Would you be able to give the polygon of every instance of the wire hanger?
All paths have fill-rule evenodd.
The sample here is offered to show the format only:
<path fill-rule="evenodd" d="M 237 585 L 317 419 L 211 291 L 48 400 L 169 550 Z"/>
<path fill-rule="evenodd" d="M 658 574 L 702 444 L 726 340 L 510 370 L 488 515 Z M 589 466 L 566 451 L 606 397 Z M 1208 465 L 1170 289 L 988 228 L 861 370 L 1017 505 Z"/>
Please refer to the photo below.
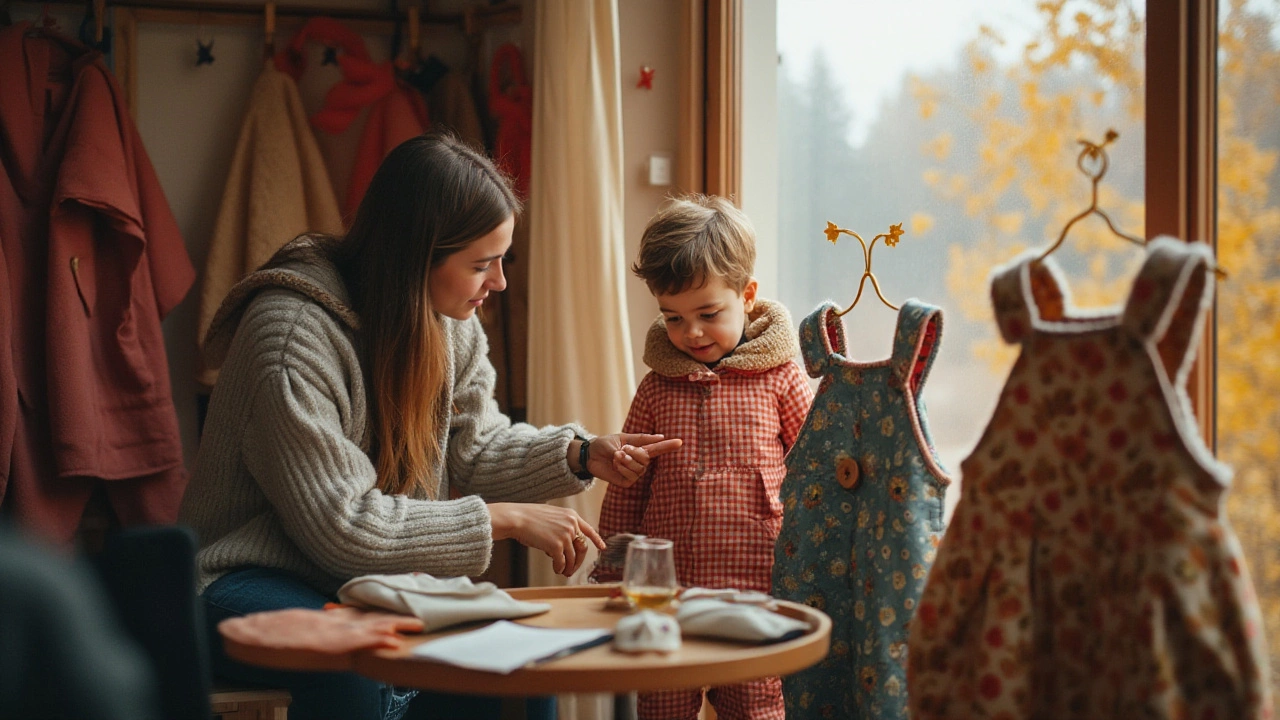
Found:
<path fill-rule="evenodd" d="M 1123 232 L 1117 228 L 1107 213 L 1098 207 L 1098 186 L 1109 167 L 1109 159 L 1104 148 L 1120 137 L 1114 129 L 1108 129 L 1101 144 L 1082 139 L 1077 142 L 1084 146 L 1077 159 L 1077 166 L 1091 181 L 1091 203 L 1087 208 L 1069 220 L 1054 243 L 1037 257 L 1036 262 L 1041 262 L 1062 245 L 1072 226 L 1080 220 L 1090 215 L 1096 215 L 1102 218 L 1111 232 L 1118 237 L 1128 242 L 1145 247 L 1148 241 Z M 1227 278 L 1227 273 L 1215 264 L 1213 271 L 1218 278 Z M 1091 160 L 1093 168 L 1088 165 Z"/>
<path fill-rule="evenodd" d="M 836 317 L 841 317 L 853 309 L 859 301 L 863 292 L 866 282 L 869 278 L 877 296 L 883 304 L 896 311 L 900 308 L 889 302 L 882 293 L 877 279 L 871 270 L 873 249 L 877 240 L 884 237 L 886 246 L 895 246 L 903 235 L 902 224 L 891 225 L 889 232 L 875 235 L 869 245 L 857 232 L 839 227 L 829 221 L 824 232 L 827 238 L 834 245 L 840 234 L 850 235 L 858 239 L 862 247 L 864 262 L 864 271 L 860 279 L 856 296 L 848 307 L 836 313 Z"/>
<path fill-rule="evenodd" d="M 1080 220 L 1090 215 L 1096 215 L 1102 218 L 1111 232 L 1118 237 L 1129 242 L 1142 246 L 1147 245 L 1145 240 L 1125 233 L 1118 229 L 1106 212 L 1098 207 L 1098 186 L 1109 167 L 1109 160 L 1104 148 L 1118 138 L 1118 133 L 1109 128 L 1101 145 L 1084 139 L 1077 141 L 1085 148 L 1080 152 L 1076 163 L 1081 172 L 1090 178 L 1092 185 L 1090 205 L 1083 211 L 1071 218 L 1063 228 L 1057 240 L 1036 259 L 1042 261 L 1062 245 L 1071 227 Z M 1086 165 L 1088 161 L 1093 161 L 1094 169 Z"/>

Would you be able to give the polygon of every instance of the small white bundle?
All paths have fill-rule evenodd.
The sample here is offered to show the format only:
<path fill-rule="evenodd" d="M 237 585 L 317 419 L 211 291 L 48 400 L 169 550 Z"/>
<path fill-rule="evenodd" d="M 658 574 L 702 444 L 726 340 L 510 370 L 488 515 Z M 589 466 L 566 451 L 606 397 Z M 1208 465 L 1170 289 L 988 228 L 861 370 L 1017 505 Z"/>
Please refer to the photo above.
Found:
<path fill-rule="evenodd" d="M 649 610 L 642 610 L 619 619 L 615 628 L 614 647 L 619 651 L 633 653 L 654 651 L 665 653 L 669 653 L 679 649 L 682 643 L 681 630 L 675 619 L 669 615 Z"/>

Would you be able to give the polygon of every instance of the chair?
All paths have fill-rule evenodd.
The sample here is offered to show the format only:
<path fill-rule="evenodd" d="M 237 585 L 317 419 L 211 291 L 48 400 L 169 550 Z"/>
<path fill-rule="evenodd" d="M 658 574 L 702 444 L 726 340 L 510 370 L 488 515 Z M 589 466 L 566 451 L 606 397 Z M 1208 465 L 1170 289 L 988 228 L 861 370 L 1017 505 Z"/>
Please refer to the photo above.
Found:
<path fill-rule="evenodd" d="M 204 627 L 204 607 L 196 593 L 196 540 L 191 530 L 181 526 L 151 526 L 120 529 L 107 536 L 101 552 L 92 559 L 117 614 L 125 628 L 150 658 L 161 692 L 162 717 L 172 720 L 209 720 L 216 715 L 225 720 L 285 720 L 291 699 L 287 691 L 212 687 L 210 663 Z"/>

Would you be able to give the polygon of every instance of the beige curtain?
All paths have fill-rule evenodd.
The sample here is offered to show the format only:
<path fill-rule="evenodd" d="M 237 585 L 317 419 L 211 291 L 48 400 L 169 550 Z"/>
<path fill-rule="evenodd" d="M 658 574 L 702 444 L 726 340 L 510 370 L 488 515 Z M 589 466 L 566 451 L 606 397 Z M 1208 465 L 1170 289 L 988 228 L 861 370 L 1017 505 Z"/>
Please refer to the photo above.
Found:
<path fill-rule="evenodd" d="M 531 257 L 530 262 L 528 416 L 534 425 L 578 420 L 593 433 L 615 433 L 621 428 L 634 388 L 624 284 L 627 261 L 624 251 L 621 98 L 616 0 L 541 0 L 536 5 L 532 170 L 530 206 Z M 590 492 L 563 500 L 594 524 L 598 518 L 603 482 Z M 561 584 L 543 553 L 530 553 L 530 583 L 534 585 Z M 589 570 L 589 560 L 573 580 L 580 581 Z"/>
<path fill-rule="evenodd" d="M 619 432 L 634 390 L 632 360 L 624 284 L 627 261 L 624 248 L 620 54 L 616 0 L 538 0 L 536 9 L 530 217 L 528 418 L 534 425 L 577 420 L 595 434 Z M 608 696 L 560 696 L 560 718 L 570 720 L 611 717 L 613 704 Z M 599 480 L 591 491 L 556 502 L 571 507 L 596 526 L 605 487 Z M 529 580 L 532 585 L 564 584 L 567 579 L 553 574 L 548 557 L 536 551 L 529 554 Z M 594 552 L 569 583 L 583 583 L 594 561 Z"/>

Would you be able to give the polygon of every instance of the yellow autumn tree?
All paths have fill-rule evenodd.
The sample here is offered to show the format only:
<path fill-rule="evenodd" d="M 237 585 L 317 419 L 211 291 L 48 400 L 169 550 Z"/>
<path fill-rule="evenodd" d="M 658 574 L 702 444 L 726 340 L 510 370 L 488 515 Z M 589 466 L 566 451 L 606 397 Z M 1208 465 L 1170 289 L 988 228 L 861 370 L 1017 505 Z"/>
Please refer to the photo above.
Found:
<path fill-rule="evenodd" d="M 1144 20 L 1139 10 L 1124 0 L 1056 0 L 1038 2 L 1039 21 L 1031 39 L 1020 48 L 1007 48 L 998 28 L 985 28 L 966 46 L 960 93 L 928 77 L 909 80 L 919 115 L 938 127 L 921 149 L 931 164 L 922 180 L 970 221 L 967 240 L 949 245 L 948 292 L 966 318 L 990 322 L 985 280 L 990 268 L 1026 249 L 1052 242 L 1069 219 L 1089 205 L 1090 180 L 1076 166 L 1080 138 L 1101 143 L 1109 127 L 1119 131 L 1119 141 L 1107 147 L 1112 164 L 1099 189 L 1099 205 L 1128 234 L 1143 236 L 1141 156 L 1143 145 Z M 1227 514 L 1242 542 L 1262 605 L 1276 673 L 1280 673 L 1280 404 L 1280 191 L 1276 176 L 1280 130 L 1280 52 L 1275 39 L 1280 1 L 1230 0 L 1222 5 L 1220 33 L 1218 223 L 1218 259 L 1231 275 L 1219 290 L 1217 313 L 1217 426 L 1219 458 L 1235 467 L 1235 482 L 1228 497 Z M 1058 255 L 1068 270 L 1075 304 L 1087 307 L 1120 303 L 1142 251 L 1116 238 L 1100 220 L 1078 222 Z M 995 335 L 971 348 L 976 358 L 1005 373 L 1015 352 L 995 339 Z M 999 62 L 1015 49 L 1017 61 Z"/>

